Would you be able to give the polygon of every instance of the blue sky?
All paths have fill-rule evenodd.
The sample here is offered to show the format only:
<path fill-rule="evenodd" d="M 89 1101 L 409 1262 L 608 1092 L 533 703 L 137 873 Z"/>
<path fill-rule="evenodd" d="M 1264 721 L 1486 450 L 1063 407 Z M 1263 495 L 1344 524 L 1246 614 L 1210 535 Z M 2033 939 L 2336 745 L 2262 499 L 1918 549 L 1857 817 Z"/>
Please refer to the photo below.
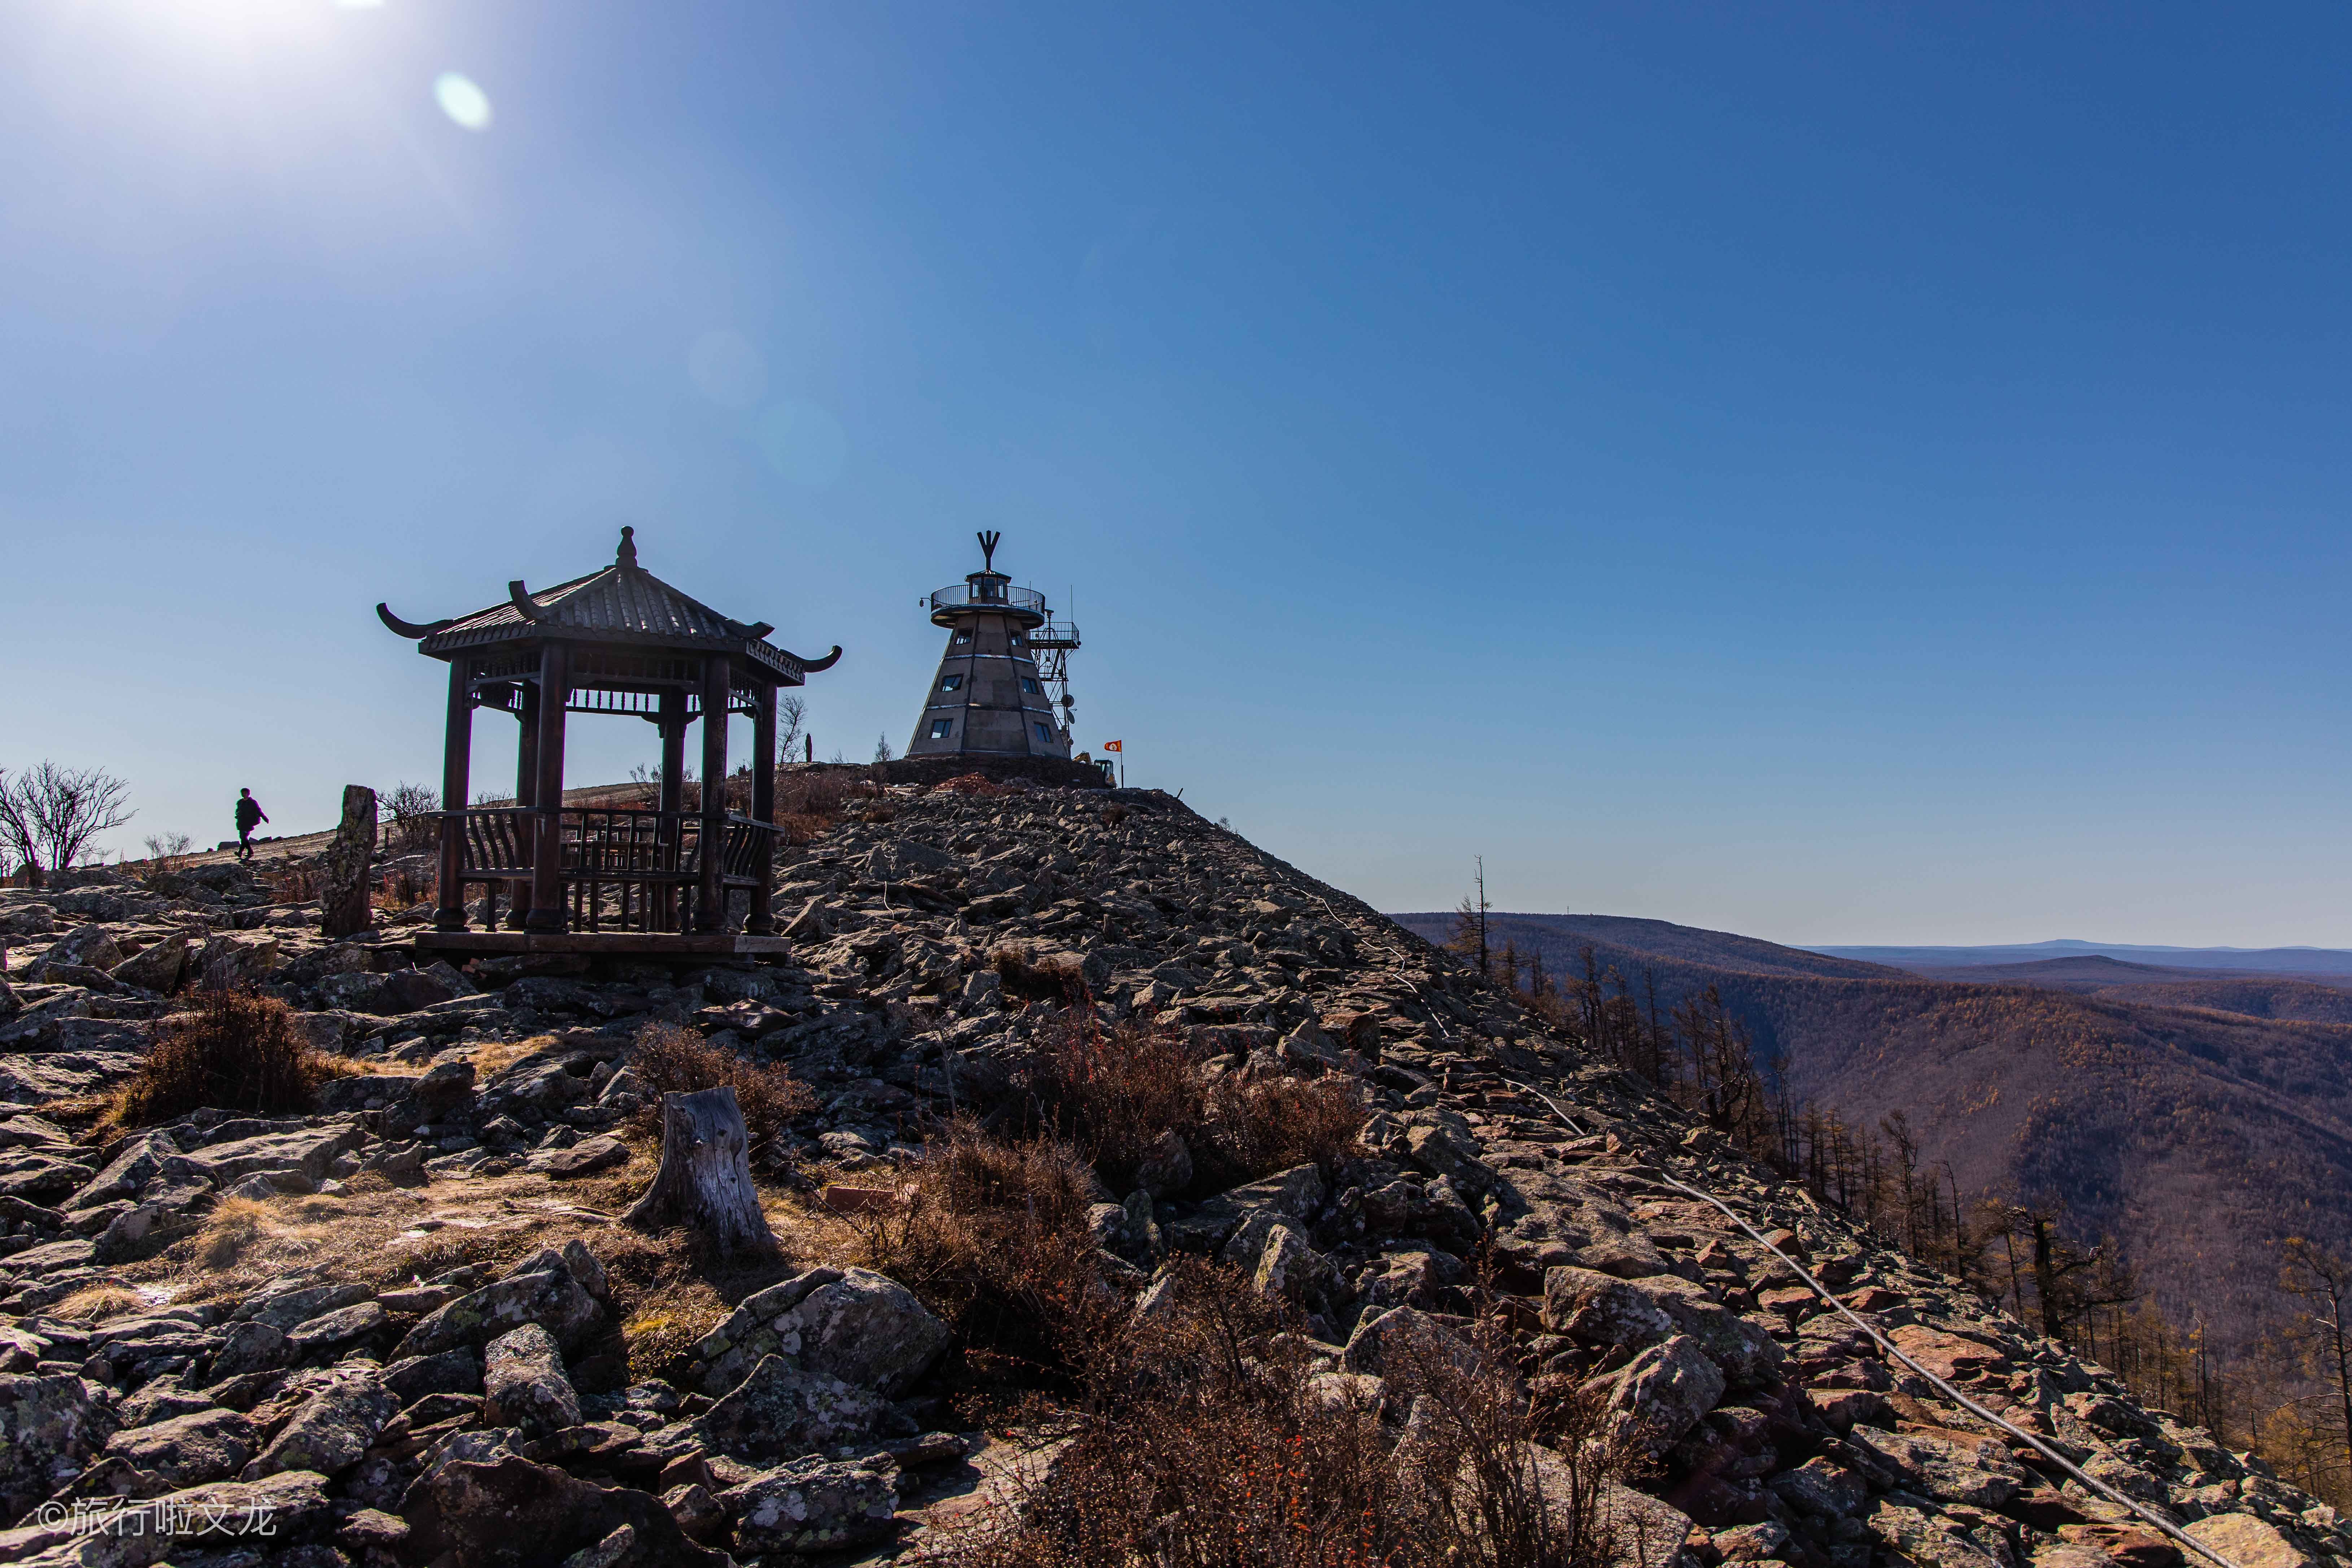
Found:
<path fill-rule="evenodd" d="M 285 828 L 327 826 L 341 784 L 436 777 L 439 682 L 370 612 L 433 618 L 598 566 L 631 522 L 649 569 L 801 650 L 849 649 L 807 692 L 821 755 L 904 744 L 938 647 L 915 598 L 971 568 L 975 529 L 1003 530 L 1002 564 L 1077 609 L 1080 744 L 1124 737 L 1132 772 L 1386 909 L 1450 905 L 1480 853 L 1500 906 L 1648 915 L 1797 942 L 2351 942 L 2344 644 L 2350 15 L 2336 7 L 1494 7 L 459 4 L 455 0 L 17 0 L 0 31 L 0 766 L 47 757 L 129 777 L 145 831 L 224 836 L 236 787 L 250 784 Z M 648 761 L 642 726 L 579 724 L 574 784 Z M 446 72 L 478 85 L 488 122 L 462 126 L 436 97 Z"/>

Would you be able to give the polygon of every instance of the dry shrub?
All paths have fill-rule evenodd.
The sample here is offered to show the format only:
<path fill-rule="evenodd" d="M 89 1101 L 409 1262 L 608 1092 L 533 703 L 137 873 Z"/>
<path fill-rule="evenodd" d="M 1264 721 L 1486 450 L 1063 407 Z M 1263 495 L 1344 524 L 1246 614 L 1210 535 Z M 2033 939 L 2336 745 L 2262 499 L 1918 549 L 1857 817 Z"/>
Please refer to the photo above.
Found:
<path fill-rule="evenodd" d="M 84 1324 L 93 1324 L 141 1310 L 148 1304 L 136 1291 L 119 1285 L 100 1284 L 84 1288 L 68 1295 L 51 1309 L 52 1315 L 68 1321 Z"/>
<path fill-rule="evenodd" d="M 656 1133 L 660 1126 L 659 1095 L 684 1093 L 724 1086 L 732 1088 L 754 1149 L 772 1139 L 793 1119 L 816 1109 L 814 1093 L 782 1067 L 761 1066 L 710 1043 L 691 1028 L 672 1023 L 652 1023 L 637 1035 L 630 1064 L 652 1091 L 652 1101 L 638 1113 L 637 1124 L 642 1132 Z"/>
<path fill-rule="evenodd" d="M 1369 1102 L 1359 1079 L 1334 1072 L 1311 1079 L 1290 1077 L 1255 1077 L 1242 1082 L 1231 1075 L 1218 1081 L 1208 1097 L 1205 1150 L 1196 1150 L 1196 1163 L 1210 1164 L 1209 1180 L 1228 1173 L 1235 1180 L 1250 1180 L 1311 1162 L 1329 1175 L 1342 1160 L 1359 1152 L 1357 1140 L 1369 1116 Z"/>
<path fill-rule="evenodd" d="M 1047 1026 L 1014 1080 L 1048 1125 L 1084 1152 L 1117 1193 L 1133 1190 L 1136 1163 L 1162 1134 L 1172 1130 L 1193 1142 L 1204 1121 L 1204 1096 L 1196 1071 L 1201 1052 L 1186 1036 L 1129 1022 L 1107 1026 L 1090 1014 L 1074 1008 Z"/>
<path fill-rule="evenodd" d="M 1016 793 L 1013 787 L 992 781 L 983 774 L 976 772 L 948 779 L 934 785 L 934 789 L 965 796 L 987 798 L 1000 797 Z"/>
<path fill-rule="evenodd" d="M 257 1115 L 282 1115 L 309 1110 L 321 1083 L 351 1073 L 343 1063 L 313 1048 L 285 1002 L 247 990 L 206 988 L 195 992 L 194 1009 L 167 1017 L 136 1074 L 116 1091 L 105 1120 L 114 1125 L 148 1125 L 210 1107 Z"/>
<path fill-rule="evenodd" d="M 906 1208 L 866 1217 L 863 1228 L 874 1267 L 904 1283 L 957 1331 L 966 1360 L 985 1373 L 1064 1373 L 1074 1324 L 1108 1298 L 1087 1218 L 1093 1193 L 1086 1162 L 1075 1149 L 1051 1139 L 998 1140 L 967 1120 L 955 1122 L 929 1142 Z"/>
<path fill-rule="evenodd" d="M 302 903 L 314 900 L 320 896 L 320 879 L 315 864 L 280 861 L 268 873 L 258 878 L 262 885 L 271 889 L 278 903 Z"/>
<path fill-rule="evenodd" d="M 1081 960 L 1073 954 L 1057 952 L 1040 958 L 1034 957 L 1028 948 L 1009 942 L 993 950 L 989 960 L 1006 994 L 1024 1002 L 1044 1002 L 1080 1008 L 1089 1000 Z"/>
<path fill-rule="evenodd" d="M 985 1519 L 933 1560 L 958 1568 L 1601 1568 L 1616 1555 L 1601 1495 L 1619 1462 L 1593 1405 L 1530 1403 L 1498 1356 L 1403 1358 L 1386 1378 L 1387 1414 L 1316 1384 L 1310 1349 L 1235 1269 L 1181 1258 L 1149 1320 L 1105 1331 L 1085 1361 L 1082 1395 L 1065 1449 L 1013 1510 Z"/>
<path fill-rule="evenodd" d="M 1328 1173 L 1357 1150 L 1357 1139 L 1369 1115 L 1369 1102 L 1358 1079 L 1338 1072 L 1308 1079 L 1253 1069 L 1224 1076 L 1204 1089 L 1198 1070 L 1208 1051 L 1193 1035 L 1132 1021 L 1107 1023 L 1090 1010 L 1073 1007 L 1044 1027 L 1014 1081 L 1041 1124 L 1073 1142 L 1092 1161 L 1116 1192 L 1130 1191 L 1137 1163 L 1163 1133 L 1173 1131 L 1184 1139 L 1194 1159 L 1196 1189 L 1213 1191 L 1312 1162 Z M 1000 974 L 1006 956 L 1019 950 L 999 950 Z"/>

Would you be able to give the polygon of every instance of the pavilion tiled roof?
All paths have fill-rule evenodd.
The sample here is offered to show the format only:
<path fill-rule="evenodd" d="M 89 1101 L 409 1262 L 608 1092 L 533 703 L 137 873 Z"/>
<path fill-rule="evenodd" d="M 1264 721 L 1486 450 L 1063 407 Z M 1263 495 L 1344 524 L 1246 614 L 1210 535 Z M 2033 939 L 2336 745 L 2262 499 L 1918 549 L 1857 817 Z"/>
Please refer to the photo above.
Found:
<path fill-rule="evenodd" d="M 395 631 L 419 637 L 419 652 L 440 658 L 507 642 L 539 642 L 550 637 L 657 648 L 728 649 L 791 675 L 828 667 L 833 659 L 805 660 L 766 641 L 770 625 L 738 623 L 637 566 L 632 529 L 624 529 L 621 546 L 614 564 L 551 587 L 530 592 L 520 581 L 509 584 L 509 601 L 428 626 L 409 626 L 379 605 L 379 613 Z"/>

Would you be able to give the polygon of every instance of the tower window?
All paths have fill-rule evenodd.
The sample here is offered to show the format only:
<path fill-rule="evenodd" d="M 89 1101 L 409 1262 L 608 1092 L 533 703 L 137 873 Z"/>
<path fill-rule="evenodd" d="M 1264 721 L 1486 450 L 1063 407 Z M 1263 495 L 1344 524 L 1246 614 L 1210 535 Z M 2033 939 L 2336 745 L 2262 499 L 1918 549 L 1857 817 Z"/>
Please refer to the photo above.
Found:
<path fill-rule="evenodd" d="M 1036 721 L 1034 726 L 1037 740 L 1050 744 L 1054 738 L 1051 730 L 1045 722 Z"/>
<path fill-rule="evenodd" d="M 932 721 L 929 734 L 929 739 L 937 740 L 948 738 L 951 733 L 953 722 L 950 719 L 942 718 Z"/>
<path fill-rule="evenodd" d="M 973 641 L 974 634 L 971 627 L 956 629 L 952 638 L 953 646 L 968 646 Z"/>
<path fill-rule="evenodd" d="M 1025 677 L 1021 679 L 1021 686 L 1024 692 L 1029 694 L 1038 694 L 1042 692 L 1042 688 L 1037 679 Z"/>
<path fill-rule="evenodd" d="M 1019 631 L 1014 631 L 1010 634 L 1010 643 L 1012 647 L 1018 647 L 1026 646 L 1026 639 L 1024 634 Z"/>
<path fill-rule="evenodd" d="M 952 692 L 961 689 L 965 678 L 962 673 L 950 673 L 942 678 L 940 689 L 945 692 Z"/>

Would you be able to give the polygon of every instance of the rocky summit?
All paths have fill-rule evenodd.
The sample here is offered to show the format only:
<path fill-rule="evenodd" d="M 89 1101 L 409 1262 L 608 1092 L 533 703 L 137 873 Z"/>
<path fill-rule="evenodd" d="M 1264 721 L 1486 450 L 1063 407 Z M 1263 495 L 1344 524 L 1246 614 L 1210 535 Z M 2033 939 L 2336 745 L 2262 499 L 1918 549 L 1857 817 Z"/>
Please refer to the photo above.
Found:
<path fill-rule="evenodd" d="M 1158 793 L 959 784 L 888 791 L 785 857 L 778 892 L 792 962 L 691 968 L 544 957 L 419 963 L 399 924 L 331 942 L 318 917 L 233 865 L 1 894 L 0 1185 L 0 1563 L 396 1568 L 914 1560 L 934 1546 L 941 1520 L 1019 1505 L 1021 1437 L 960 1429 L 938 1388 L 953 1335 L 912 1289 L 852 1257 L 836 1212 L 887 1203 L 943 1120 L 992 1104 L 1068 1007 L 1184 1034 L 1210 1073 L 1357 1079 L 1370 1115 L 1349 1157 L 1204 1193 L 1181 1138 L 1123 1152 L 1137 1191 L 1101 1191 L 1093 1216 L 1110 1277 L 1147 1311 L 1171 1257 L 1216 1256 L 1293 1306 L 1321 1370 L 1375 1401 L 1399 1344 L 1464 1337 L 1475 1315 L 1508 1324 L 1525 1373 L 1589 1390 L 1630 1452 L 1628 1561 L 1788 1563 L 1793 1568 L 2172 1568 L 2189 1552 L 2241 1568 L 2352 1563 L 2352 1531 L 2254 1460 L 2127 1396 L 2121 1383 L 1814 1204 L 1414 935 Z M 754 1152 L 792 1260 L 683 1321 L 623 1276 L 625 1177 L 650 1173 L 638 1032 L 654 1020 L 688 1027 L 744 1058 L 788 1067 L 817 1103 Z M 196 982 L 250 986 L 290 1003 L 310 1041 L 346 1063 L 305 1114 L 272 1117 L 213 1106 L 161 1124 L 78 1135 Z M 1916 1367 L 2040 1439 L 2143 1515 L 1957 1403 Z M 260 1279 L 236 1238 L 276 1226 L 285 1238 Z M 672 1372 L 639 1377 L 641 1347 L 667 1335 Z"/>

